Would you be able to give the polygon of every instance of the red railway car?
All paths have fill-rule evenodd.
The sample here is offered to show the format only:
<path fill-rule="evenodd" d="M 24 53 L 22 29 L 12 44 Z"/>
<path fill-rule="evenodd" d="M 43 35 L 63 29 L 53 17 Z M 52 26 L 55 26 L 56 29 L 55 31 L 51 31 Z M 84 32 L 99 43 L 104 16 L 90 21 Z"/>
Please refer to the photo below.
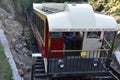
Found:
<path fill-rule="evenodd" d="M 115 37 L 118 29 L 118 25 L 113 17 L 97 13 L 94 12 L 92 8 L 89 4 L 82 4 L 70 3 L 72 4 L 64 3 L 34 3 L 33 6 L 33 24 L 34 28 L 33 29 L 35 36 L 36 37 L 38 46 L 41 53 L 44 65 L 45 73 L 50 76 L 52 77 L 67 76 L 77 76 L 75 75 L 81 76 L 85 76 L 83 75 L 90 76 L 99 76 L 97 75 L 105 76 L 102 74 L 104 74 L 108 73 L 107 66 L 108 68 L 111 59 Z"/>

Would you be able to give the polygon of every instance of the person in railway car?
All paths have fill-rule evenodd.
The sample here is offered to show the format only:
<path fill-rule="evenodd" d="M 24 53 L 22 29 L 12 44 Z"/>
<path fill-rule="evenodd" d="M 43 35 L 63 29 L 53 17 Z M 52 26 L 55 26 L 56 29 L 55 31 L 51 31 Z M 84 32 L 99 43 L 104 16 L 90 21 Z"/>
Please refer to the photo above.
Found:
<path fill-rule="evenodd" d="M 82 48 L 81 44 L 82 46 L 82 37 L 80 33 L 81 32 L 75 32 L 75 35 L 73 41 L 73 49 L 76 50 L 81 50 Z"/>
<path fill-rule="evenodd" d="M 65 32 L 65 49 L 68 50 L 77 50 L 81 49 L 82 45 L 81 47 L 82 41 L 82 37 L 80 33 L 81 32 L 74 32 L 76 33 L 71 32 L 67 32 L 66 34 Z M 79 45 L 79 43 L 80 43 L 80 44 Z"/>
<path fill-rule="evenodd" d="M 71 50 L 72 48 L 72 41 L 74 37 L 74 36 L 73 32 L 66 32 L 65 35 L 65 50 Z"/>

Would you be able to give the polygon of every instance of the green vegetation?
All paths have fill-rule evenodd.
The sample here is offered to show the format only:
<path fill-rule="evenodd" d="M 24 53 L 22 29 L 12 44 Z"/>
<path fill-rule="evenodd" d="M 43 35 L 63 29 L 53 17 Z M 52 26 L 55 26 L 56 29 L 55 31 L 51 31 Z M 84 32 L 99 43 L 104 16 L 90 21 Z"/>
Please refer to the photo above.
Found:
<path fill-rule="evenodd" d="M 120 0 L 88 0 L 93 6 L 95 10 L 98 9 L 101 11 L 102 10 L 105 10 L 103 11 L 107 14 L 119 13 L 120 11 Z M 103 9 L 101 9 L 101 8 L 102 8 Z"/>
<path fill-rule="evenodd" d="M 13 80 L 11 79 L 12 77 L 10 66 L 7 59 L 4 54 L 3 48 L 0 42 L 0 80 Z"/>

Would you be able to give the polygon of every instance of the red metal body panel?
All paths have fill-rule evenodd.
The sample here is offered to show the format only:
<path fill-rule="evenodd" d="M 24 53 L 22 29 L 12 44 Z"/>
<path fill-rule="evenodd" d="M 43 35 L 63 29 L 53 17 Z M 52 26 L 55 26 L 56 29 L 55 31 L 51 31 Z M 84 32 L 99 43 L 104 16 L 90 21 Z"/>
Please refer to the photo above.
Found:
<path fill-rule="evenodd" d="M 51 50 L 63 50 L 63 42 L 64 44 L 63 40 L 64 42 L 63 38 L 52 38 L 51 41 Z M 55 52 L 57 53 L 53 52 L 50 54 L 50 57 L 62 57 L 63 55 L 63 53 L 61 52 Z"/>
<path fill-rule="evenodd" d="M 45 41 L 44 42 L 41 40 L 39 35 L 41 35 L 39 33 L 35 33 L 36 35 L 37 42 L 39 47 L 39 49 L 42 54 L 42 55 L 44 58 L 48 56 L 49 54 L 50 56 L 51 57 L 56 57 L 54 58 L 58 57 L 62 57 L 63 55 L 63 53 L 61 52 L 57 53 L 59 52 L 55 53 L 56 52 L 50 52 L 51 50 L 63 50 L 64 43 L 63 45 L 64 42 L 63 37 L 59 38 L 51 38 L 50 43 L 49 45 L 49 29 L 47 19 L 45 22 L 45 27 L 44 25 L 45 29 L 44 32 L 45 30 L 45 36 L 44 34 L 45 38 Z M 49 46 L 50 46 L 50 47 L 49 48 Z M 50 51 L 49 51 L 49 50 L 50 50 Z"/>

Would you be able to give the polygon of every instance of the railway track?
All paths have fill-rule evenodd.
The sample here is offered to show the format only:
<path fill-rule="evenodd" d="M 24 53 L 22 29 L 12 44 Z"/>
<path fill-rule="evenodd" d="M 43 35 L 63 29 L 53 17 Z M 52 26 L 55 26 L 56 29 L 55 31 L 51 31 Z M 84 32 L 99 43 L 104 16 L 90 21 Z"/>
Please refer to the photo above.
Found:
<path fill-rule="evenodd" d="M 46 77 L 48 76 L 45 74 L 44 64 L 43 61 L 41 57 L 37 57 L 35 65 L 34 63 L 32 67 L 33 67 L 32 70 L 33 68 L 32 75 L 32 80 L 50 80 Z"/>
<path fill-rule="evenodd" d="M 117 79 L 115 80 L 120 80 L 120 66 L 115 56 L 113 55 L 111 64 L 110 65 L 110 69 L 109 73 L 115 78 Z"/>

